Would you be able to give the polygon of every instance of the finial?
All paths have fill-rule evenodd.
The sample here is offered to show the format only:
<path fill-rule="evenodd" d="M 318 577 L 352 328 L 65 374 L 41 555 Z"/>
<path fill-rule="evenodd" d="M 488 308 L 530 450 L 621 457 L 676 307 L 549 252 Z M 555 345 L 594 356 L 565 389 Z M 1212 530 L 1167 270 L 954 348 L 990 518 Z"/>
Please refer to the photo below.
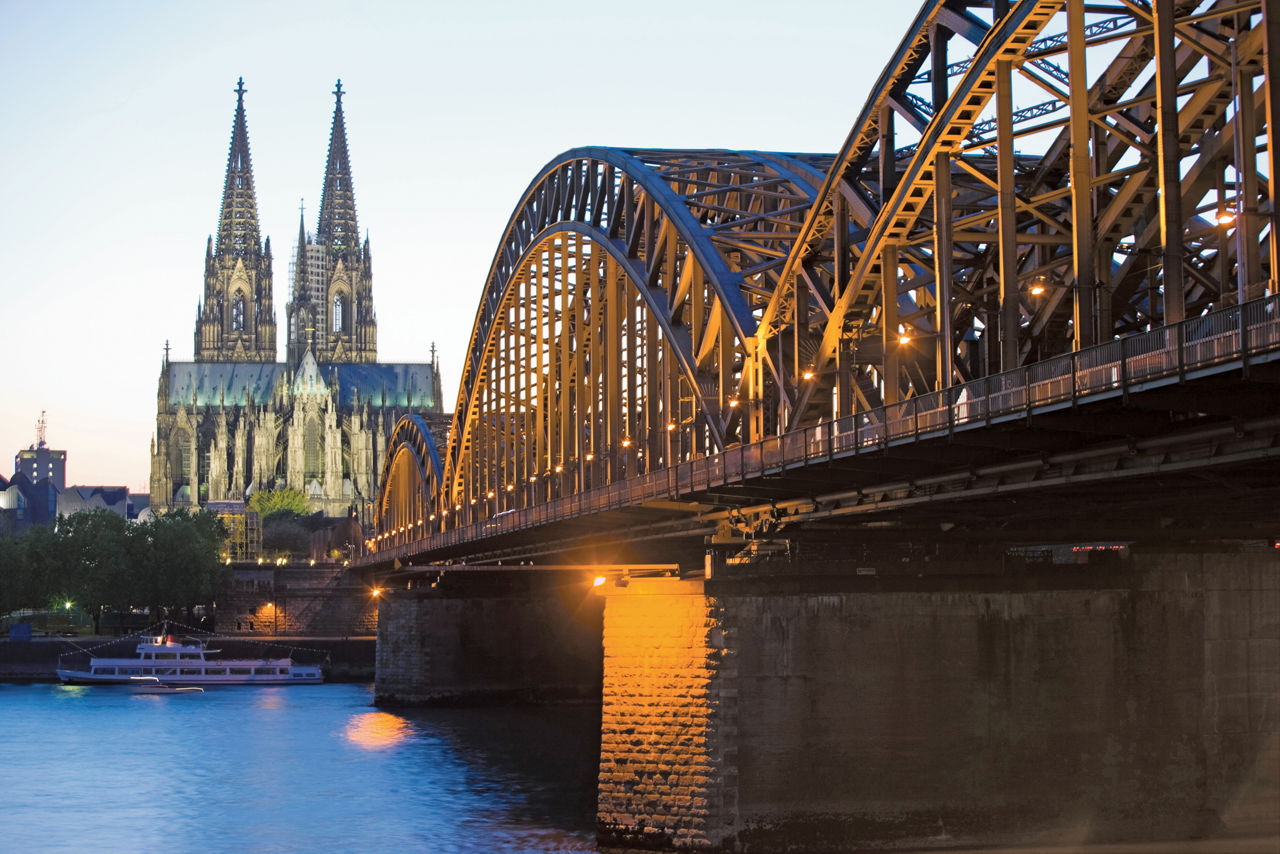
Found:
<path fill-rule="evenodd" d="M 164 350 L 165 357 L 164 360 L 164 364 L 167 366 L 169 363 L 170 348 L 170 344 L 168 339 L 166 339 Z"/>
<path fill-rule="evenodd" d="M 238 100 L 242 102 L 244 93 L 247 91 L 243 85 L 243 79 L 241 76 L 238 80 L 236 92 L 238 96 Z"/>
<path fill-rule="evenodd" d="M 337 81 L 335 90 L 334 90 L 333 94 L 335 94 L 338 105 L 340 106 L 343 93 L 342 88 L 340 77 Z"/>
<path fill-rule="evenodd" d="M 300 217 L 305 217 L 304 204 L 304 198 L 300 198 Z"/>

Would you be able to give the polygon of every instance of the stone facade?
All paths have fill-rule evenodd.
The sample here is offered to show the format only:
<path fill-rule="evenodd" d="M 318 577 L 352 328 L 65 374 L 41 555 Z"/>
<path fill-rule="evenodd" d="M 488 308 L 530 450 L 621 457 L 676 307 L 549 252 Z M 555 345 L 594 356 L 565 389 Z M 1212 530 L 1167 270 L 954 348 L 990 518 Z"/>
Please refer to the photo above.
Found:
<path fill-rule="evenodd" d="M 414 364 L 378 364 L 370 241 L 359 242 L 339 83 L 318 230 L 314 241 L 301 229 L 289 312 L 288 362 L 277 362 L 270 240 L 260 240 L 244 106 L 244 85 L 239 88 L 217 241 L 210 237 L 206 254 L 204 296 L 197 313 L 194 362 L 170 361 L 167 345 L 158 387 L 156 431 L 151 450 L 151 504 L 158 513 L 177 508 L 196 509 L 211 501 L 244 500 L 257 491 L 288 487 L 305 493 L 313 508 L 332 516 L 353 515 L 370 522 L 390 434 L 402 415 L 422 415 L 443 442 L 449 423 L 442 410 L 439 364 L 434 361 Z"/>
<path fill-rule="evenodd" d="M 357 573 L 341 565 L 293 566 L 278 567 L 269 565 L 236 567 L 233 589 L 218 600 L 216 632 L 225 635 L 265 635 L 331 637 L 374 637 L 377 633 L 378 602 L 370 587 Z"/>

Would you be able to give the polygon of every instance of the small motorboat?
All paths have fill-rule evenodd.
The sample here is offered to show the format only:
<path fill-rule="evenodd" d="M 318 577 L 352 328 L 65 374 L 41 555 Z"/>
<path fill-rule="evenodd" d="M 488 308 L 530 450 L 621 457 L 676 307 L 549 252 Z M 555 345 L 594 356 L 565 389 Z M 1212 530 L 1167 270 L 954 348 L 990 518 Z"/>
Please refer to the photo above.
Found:
<path fill-rule="evenodd" d="M 193 686 L 172 686 L 161 683 L 157 677 L 139 676 L 133 676 L 130 684 L 134 694 L 168 694 L 191 693 L 204 693 L 204 688 Z"/>

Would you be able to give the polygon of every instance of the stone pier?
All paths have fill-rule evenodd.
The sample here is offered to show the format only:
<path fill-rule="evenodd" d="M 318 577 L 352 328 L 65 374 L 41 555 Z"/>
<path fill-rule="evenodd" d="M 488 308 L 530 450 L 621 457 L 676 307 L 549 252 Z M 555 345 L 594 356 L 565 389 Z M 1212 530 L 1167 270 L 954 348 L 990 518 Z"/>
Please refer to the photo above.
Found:
<path fill-rule="evenodd" d="M 1104 566 L 1045 567 L 1017 572 L 845 575 L 708 580 L 648 579 L 604 588 L 604 677 L 598 829 L 603 844 L 748 852 L 1055 844 L 1134 839 L 1153 841 L 1223 835 L 1280 836 L 1280 559 L 1268 552 L 1140 555 Z"/>
<path fill-rule="evenodd" d="M 434 585 L 386 593 L 379 607 L 375 694 L 377 703 L 410 705 L 527 702 L 600 698 L 602 601 L 589 593 L 589 585 L 576 576 L 570 581 L 557 574 L 536 575 L 528 572 L 509 576 L 496 573 L 451 573 Z"/>

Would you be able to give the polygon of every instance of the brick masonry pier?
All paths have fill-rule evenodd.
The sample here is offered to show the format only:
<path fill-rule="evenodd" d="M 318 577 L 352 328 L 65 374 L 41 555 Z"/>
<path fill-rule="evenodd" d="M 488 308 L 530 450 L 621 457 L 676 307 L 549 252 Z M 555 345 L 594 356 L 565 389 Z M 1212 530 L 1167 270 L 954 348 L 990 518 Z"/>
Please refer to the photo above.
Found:
<path fill-rule="evenodd" d="M 604 679 L 598 825 L 601 842 L 618 845 L 737 851 L 824 851 L 1002 844 L 1072 844 L 1115 839 L 1161 840 L 1230 834 L 1280 835 L 1280 561 L 1271 553 L 1234 554 L 1140 554 L 1105 566 L 1049 567 L 1015 573 L 796 577 L 698 581 L 649 579 L 607 589 L 604 619 Z"/>

